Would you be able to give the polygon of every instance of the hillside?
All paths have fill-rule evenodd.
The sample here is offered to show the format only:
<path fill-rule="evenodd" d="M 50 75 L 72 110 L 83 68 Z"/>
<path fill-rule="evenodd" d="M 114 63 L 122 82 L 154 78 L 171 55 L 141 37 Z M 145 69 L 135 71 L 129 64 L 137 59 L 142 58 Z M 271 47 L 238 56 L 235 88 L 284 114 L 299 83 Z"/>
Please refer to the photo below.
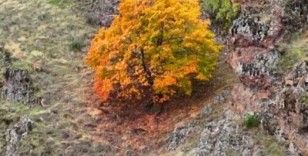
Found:
<path fill-rule="evenodd" d="M 153 107 L 146 109 L 140 105 L 132 107 L 115 103 L 102 102 L 93 89 L 94 71 L 86 65 L 85 60 L 91 41 L 100 27 L 109 27 L 118 13 L 117 6 L 122 1 L 110 0 L 0 0 L 0 155 L 8 156 L 23 155 L 189 155 L 270 155 L 303 156 L 308 155 L 308 35 L 307 27 L 308 15 L 308 0 L 261 0 L 255 1 L 233 0 L 237 8 L 230 18 L 223 18 L 208 9 L 201 3 L 203 19 L 211 19 L 211 29 L 215 34 L 215 40 L 223 46 L 216 69 L 211 80 L 205 83 L 197 84 L 191 96 L 179 96 L 170 101 L 162 108 Z"/>

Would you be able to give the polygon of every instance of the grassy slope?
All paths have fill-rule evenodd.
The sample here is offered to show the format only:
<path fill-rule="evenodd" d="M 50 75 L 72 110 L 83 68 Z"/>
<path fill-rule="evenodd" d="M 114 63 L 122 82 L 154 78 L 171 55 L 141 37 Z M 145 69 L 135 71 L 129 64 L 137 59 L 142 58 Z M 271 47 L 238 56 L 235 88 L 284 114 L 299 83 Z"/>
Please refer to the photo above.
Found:
<path fill-rule="evenodd" d="M 5 143 L 5 132 L 8 127 L 13 125 L 20 117 L 27 116 L 35 121 L 34 129 L 28 136 L 23 139 L 20 145 L 19 151 L 24 154 L 29 155 L 67 153 L 98 153 L 107 149 L 104 144 L 98 145 L 91 144 L 89 134 L 83 125 L 92 122 L 92 119 L 86 115 L 84 105 L 87 101 L 87 94 L 84 90 L 89 90 L 90 77 L 88 71 L 83 63 L 83 56 L 85 53 L 83 46 L 89 37 L 96 29 L 86 24 L 82 16 L 70 9 L 73 3 L 57 3 L 57 1 L 37 0 L 0 0 L 0 42 L 4 44 L 6 49 L 12 54 L 14 61 L 11 67 L 30 71 L 35 87 L 39 88 L 36 95 L 44 98 L 44 106 L 35 106 L 31 108 L 28 106 L 16 103 L 6 102 L 0 99 L 0 153 L 3 152 Z"/>

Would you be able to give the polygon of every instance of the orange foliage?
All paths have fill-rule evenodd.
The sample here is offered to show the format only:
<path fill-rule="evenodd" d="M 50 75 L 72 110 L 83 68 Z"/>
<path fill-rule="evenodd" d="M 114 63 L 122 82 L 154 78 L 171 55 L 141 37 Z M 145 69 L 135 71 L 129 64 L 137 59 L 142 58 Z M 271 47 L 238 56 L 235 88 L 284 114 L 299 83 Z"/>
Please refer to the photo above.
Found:
<path fill-rule="evenodd" d="M 125 101 L 126 100 L 140 100 L 145 98 L 155 100 L 154 102 L 163 102 L 170 99 L 174 94 L 181 92 L 190 95 L 192 91 L 192 80 L 197 80 L 204 81 L 209 79 L 214 69 L 220 51 L 220 47 L 214 40 L 214 35 L 208 28 L 208 22 L 200 20 L 200 9 L 198 0 L 123 0 L 119 7 L 119 15 L 115 18 L 113 23 L 110 28 L 101 28 L 93 40 L 86 59 L 88 65 L 94 69 L 96 74 L 95 83 L 95 87 L 97 92 L 104 101 L 114 99 Z"/>

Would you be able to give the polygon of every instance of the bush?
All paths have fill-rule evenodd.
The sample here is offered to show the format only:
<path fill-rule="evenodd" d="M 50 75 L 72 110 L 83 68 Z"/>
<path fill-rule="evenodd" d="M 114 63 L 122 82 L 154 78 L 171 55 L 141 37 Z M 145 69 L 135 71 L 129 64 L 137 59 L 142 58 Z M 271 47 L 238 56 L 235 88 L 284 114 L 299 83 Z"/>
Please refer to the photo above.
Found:
<path fill-rule="evenodd" d="M 238 15 L 240 10 L 240 6 L 237 4 L 233 3 L 229 0 L 202 0 L 202 6 L 205 11 L 209 13 L 213 23 L 217 25 L 222 27 L 225 31 L 226 30 L 231 26 L 233 21 Z"/>
<path fill-rule="evenodd" d="M 258 115 L 254 114 L 247 114 L 245 117 L 244 121 L 244 125 L 248 128 L 258 127 L 260 123 L 260 121 Z"/>
<path fill-rule="evenodd" d="M 219 55 L 220 47 L 214 40 L 214 35 L 208 28 L 208 22 L 200 20 L 200 8 L 197 0 L 190 1 L 170 0 L 124 0 L 120 3 L 119 10 L 120 15 L 116 17 L 110 28 L 106 29 L 102 28 L 93 40 L 86 59 L 88 65 L 95 70 L 95 87 L 96 91 L 104 101 L 112 99 L 115 100 L 126 101 L 150 99 L 155 103 L 161 103 L 168 100 L 177 93 L 184 93 L 189 96 L 192 91 L 192 80 L 206 81 L 211 78 L 211 74 L 215 67 Z"/>
<path fill-rule="evenodd" d="M 78 52 L 83 50 L 81 49 L 85 47 L 85 44 L 82 42 L 84 41 L 78 40 L 74 40 L 70 43 L 69 47 L 71 51 L 75 51 Z"/>

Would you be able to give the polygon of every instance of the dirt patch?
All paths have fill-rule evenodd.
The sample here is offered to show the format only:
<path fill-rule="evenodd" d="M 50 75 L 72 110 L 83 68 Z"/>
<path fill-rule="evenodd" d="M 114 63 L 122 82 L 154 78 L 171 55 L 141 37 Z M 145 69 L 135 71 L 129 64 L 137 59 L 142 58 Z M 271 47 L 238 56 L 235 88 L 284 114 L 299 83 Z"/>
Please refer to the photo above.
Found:
<path fill-rule="evenodd" d="M 123 155 L 125 155 L 129 152 L 139 154 L 153 152 L 153 149 L 159 149 L 166 144 L 170 133 L 178 126 L 194 119 L 202 112 L 202 108 L 207 105 L 207 101 L 212 100 L 216 95 L 218 93 L 224 90 L 236 80 L 233 72 L 230 67 L 222 61 L 218 66 L 218 68 L 214 75 L 214 79 L 207 83 L 199 85 L 195 90 L 192 97 L 181 97 L 163 105 L 163 111 L 159 114 L 152 113 L 145 110 L 144 106 L 138 105 L 135 106 L 123 103 L 119 104 L 105 104 L 96 103 L 96 105 L 92 105 L 92 109 L 90 111 L 95 118 L 97 119 L 95 124 L 90 126 L 95 127 L 96 131 L 94 135 L 95 140 L 100 141 L 107 140 L 116 146 L 117 151 Z"/>

